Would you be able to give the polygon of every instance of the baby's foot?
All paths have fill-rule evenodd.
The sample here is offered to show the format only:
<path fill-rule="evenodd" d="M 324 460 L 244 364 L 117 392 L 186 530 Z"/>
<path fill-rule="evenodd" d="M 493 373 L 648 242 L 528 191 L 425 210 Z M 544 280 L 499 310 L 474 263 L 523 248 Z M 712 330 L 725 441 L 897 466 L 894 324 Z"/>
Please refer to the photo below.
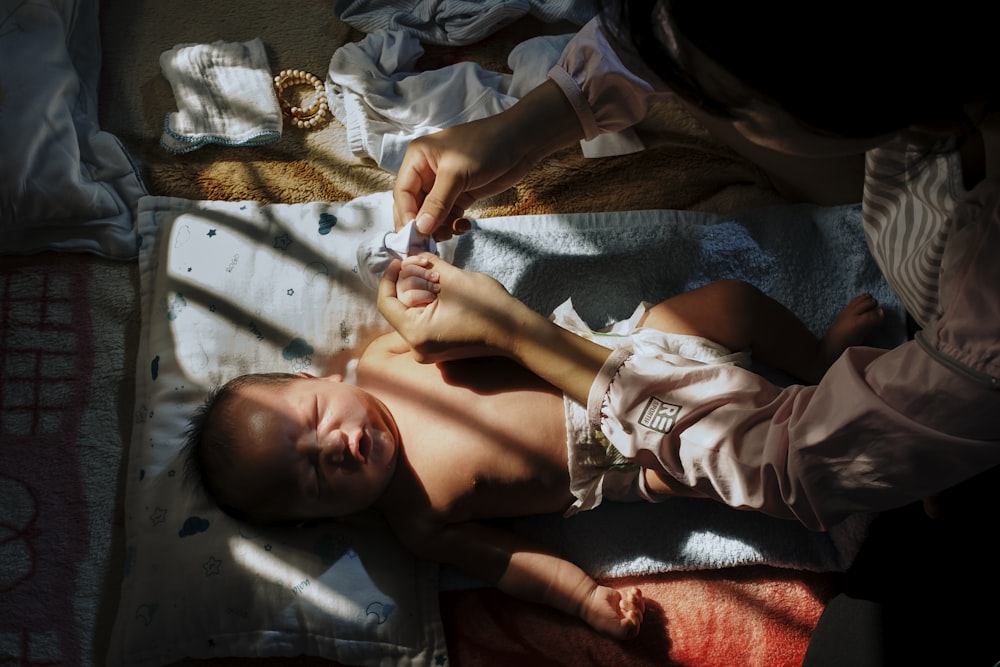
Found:
<path fill-rule="evenodd" d="M 822 356 L 828 366 L 834 362 L 844 351 L 848 347 L 861 344 L 870 330 L 883 320 L 885 316 L 884 308 L 879 307 L 877 300 L 870 294 L 864 294 L 856 297 L 844 308 L 837 315 L 821 342 L 822 348 Z"/>
<path fill-rule="evenodd" d="M 399 277 L 397 281 L 397 294 L 399 301 L 409 308 L 427 305 L 435 300 L 440 289 L 439 281 L 441 276 L 430 268 L 430 263 L 427 258 L 419 255 L 405 258 L 402 262 Z"/>
<path fill-rule="evenodd" d="M 376 290 L 383 274 L 393 260 L 397 258 L 402 259 L 426 251 L 437 254 L 437 244 L 431 237 L 421 234 L 416 229 L 415 224 L 412 220 L 398 231 L 385 234 L 382 238 L 370 238 L 360 245 L 357 251 L 357 272 L 363 283 L 372 289 Z"/>

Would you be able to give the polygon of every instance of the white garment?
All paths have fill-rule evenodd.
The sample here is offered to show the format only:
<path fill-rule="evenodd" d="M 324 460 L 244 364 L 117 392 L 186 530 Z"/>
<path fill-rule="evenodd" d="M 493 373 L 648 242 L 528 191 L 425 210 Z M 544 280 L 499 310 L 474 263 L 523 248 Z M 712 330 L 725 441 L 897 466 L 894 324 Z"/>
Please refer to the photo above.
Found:
<path fill-rule="evenodd" d="M 355 156 L 374 160 L 381 168 L 394 173 L 398 171 L 410 140 L 446 128 L 497 114 L 515 104 L 521 96 L 543 82 L 549 70 L 573 35 L 535 37 L 520 43 L 507 58 L 512 74 L 489 71 L 472 62 L 464 62 L 425 72 L 416 71 L 416 64 L 424 49 L 415 35 L 409 32 L 382 29 L 367 35 L 363 40 L 340 47 L 332 56 L 326 83 L 332 113 L 346 128 L 349 146 Z M 588 156 L 614 155 L 641 150 L 643 145 L 632 133 L 587 145 L 585 152 Z"/>
<path fill-rule="evenodd" d="M 252 146 L 270 144 L 280 139 L 282 130 L 282 116 L 263 42 L 256 38 L 248 42 L 236 43 L 218 41 L 210 44 L 179 44 L 161 54 L 160 63 L 163 75 L 170 83 L 179 110 L 167 113 L 160 145 L 172 153 L 187 153 L 210 143 L 232 146 Z"/>
<path fill-rule="evenodd" d="M 327 80 L 327 91 L 332 112 L 346 128 L 349 145 L 354 156 L 372 158 L 381 168 L 394 172 L 398 170 L 408 142 L 414 138 L 456 124 L 495 114 L 511 106 L 517 99 L 506 95 L 511 76 L 485 70 L 474 63 L 461 63 L 429 72 L 416 72 L 415 64 L 424 50 L 415 36 L 401 31 L 378 30 L 356 43 L 347 44 L 336 50 L 331 58 Z"/>
<path fill-rule="evenodd" d="M 586 24 L 566 46 L 561 56 L 548 73 L 548 77 L 559 86 L 573 107 L 587 140 L 614 132 L 620 132 L 638 123 L 646 116 L 653 104 L 672 95 L 650 69 L 632 54 L 618 52 L 603 31 L 599 16 Z"/>
<path fill-rule="evenodd" d="M 401 3 L 391 0 L 339 0 L 334 7 L 334 13 L 344 22 L 365 33 L 387 30 L 408 32 L 424 43 L 447 45 L 464 45 L 476 42 L 528 14 L 547 22 L 568 21 L 581 26 L 596 14 L 597 8 L 594 0 L 424 0 L 414 3 Z"/>

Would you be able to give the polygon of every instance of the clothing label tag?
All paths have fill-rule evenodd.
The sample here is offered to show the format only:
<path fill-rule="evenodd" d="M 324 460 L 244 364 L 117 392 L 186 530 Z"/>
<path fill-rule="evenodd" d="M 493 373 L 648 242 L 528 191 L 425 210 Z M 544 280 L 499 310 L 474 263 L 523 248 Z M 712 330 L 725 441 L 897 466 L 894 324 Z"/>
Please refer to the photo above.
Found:
<path fill-rule="evenodd" d="M 666 403 L 655 397 L 650 397 L 640 418 L 639 424 L 650 429 L 666 434 L 673 428 L 680 410 L 681 406 Z"/>

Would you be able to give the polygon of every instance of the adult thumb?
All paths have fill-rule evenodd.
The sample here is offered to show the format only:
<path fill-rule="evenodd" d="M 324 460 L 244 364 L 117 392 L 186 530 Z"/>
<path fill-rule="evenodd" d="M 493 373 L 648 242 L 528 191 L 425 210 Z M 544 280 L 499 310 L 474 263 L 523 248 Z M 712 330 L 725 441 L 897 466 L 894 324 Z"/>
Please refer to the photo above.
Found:
<path fill-rule="evenodd" d="M 460 193 L 460 185 L 453 180 L 438 174 L 434 184 L 422 203 L 416 219 L 416 227 L 419 232 L 426 235 L 430 235 L 446 222 L 446 217 L 451 213 Z"/>

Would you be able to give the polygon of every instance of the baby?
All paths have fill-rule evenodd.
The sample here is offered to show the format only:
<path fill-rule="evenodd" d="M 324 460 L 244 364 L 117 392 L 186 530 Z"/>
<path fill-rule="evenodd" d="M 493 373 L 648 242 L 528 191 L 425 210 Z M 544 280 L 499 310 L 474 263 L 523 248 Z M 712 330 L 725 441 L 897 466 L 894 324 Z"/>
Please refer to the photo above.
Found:
<path fill-rule="evenodd" d="M 528 540 L 483 520 L 590 508 L 606 498 L 656 500 L 689 493 L 654 463 L 625 462 L 602 437 L 578 428 L 573 412 L 582 409 L 534 374 L 505 358 L 478 358 L 435 364 L 420 364 L 396 332 L 373 340 L 358 361 L 356 385 L 344 383 L 340 375 L 268 374 L 238 376 L 213 393 L 193 419 L 187 447 L 189 464 L 220 507 L 237 517 L 258 522 L 298 521 L 342 517 L 371 507 L 382 513 L 402 544 L 419 557 L 452 564 L 516 597 L 542 603 L 576 616 L 601 633 L 623 640 L 636 636 L 645 606 L 639 589 L 619 590 L 600 584 L 574 564 Z M 749 352 L 759 361 L 814 382 L 847 345 L 857 344 L 884 315 L 871 296 L 856 297 L 837 317 L 826 336 L 818 341 L 792 313 L 753 287 L 738 281 L 719 281 L 637 311 L 637 334 L 708 363 L 731 363 Z M 438 277 L 423 257 L 404 259 L 398 273 L 397 292 L 410 292 L 412 303 L 433 303 Z M 628 336 L 597 337 L 617 345 L 631 344 Z"/>

